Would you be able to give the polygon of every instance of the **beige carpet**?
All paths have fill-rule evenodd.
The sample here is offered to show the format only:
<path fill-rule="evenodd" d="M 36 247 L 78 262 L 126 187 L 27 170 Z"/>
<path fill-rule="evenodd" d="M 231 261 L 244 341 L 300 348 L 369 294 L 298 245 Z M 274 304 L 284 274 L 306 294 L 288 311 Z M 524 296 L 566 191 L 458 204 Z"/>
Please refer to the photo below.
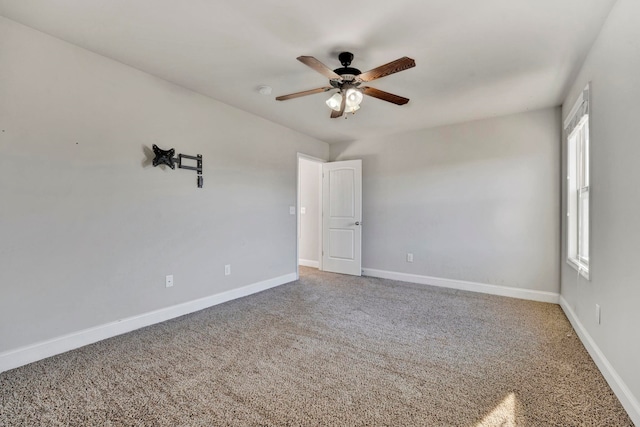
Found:
<path fill-rule="evenodd" d="M 633 425 L 576 336 L 559 306 L 371 278 L 346 277 L 304 268 L 301 280 L 252 296 L 218 306 L 0 374 L 0 426 L 462 426 L 629 426 Z"/>

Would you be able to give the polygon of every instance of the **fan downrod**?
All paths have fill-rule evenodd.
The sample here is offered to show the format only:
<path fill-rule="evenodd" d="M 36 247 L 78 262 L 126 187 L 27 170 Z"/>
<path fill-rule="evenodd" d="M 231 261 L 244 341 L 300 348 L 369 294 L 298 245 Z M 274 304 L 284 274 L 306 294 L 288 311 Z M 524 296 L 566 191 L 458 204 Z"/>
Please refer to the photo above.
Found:
<path fill-rule="evenodd" d="M 358 69 L 350 67 L 352 61 L 355 56 L 350 52 L 343 52 L 339 54 L 338 58 L 344 68 L 338 68 L 333 71 L 340 76 L 348 75 L 357 76 L 362 72 Z"/>

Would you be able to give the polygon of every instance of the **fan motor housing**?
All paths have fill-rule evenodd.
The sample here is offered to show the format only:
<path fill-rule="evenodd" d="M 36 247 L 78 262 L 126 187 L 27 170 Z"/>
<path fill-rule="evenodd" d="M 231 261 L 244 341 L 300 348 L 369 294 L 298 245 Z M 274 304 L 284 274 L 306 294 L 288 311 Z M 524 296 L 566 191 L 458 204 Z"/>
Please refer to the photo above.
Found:
<path fill-rule="evenodd" d="M 349 74 L 343 75 L 341 80 L 333 79 L 329 81 L 332 87 L 337 88 L 343 90 L 350 88 L 355 88 L 359 86 L 361 82 L 355 80 L 357 76 Z"/>
<path fill-rule="evenodd" d="M 354 57 L 353 53 L 347 52 L 343 52 L 339 54 L 339 59 L 343 67 L 335 69 L 334 72 L 340 76 L 341 80 L 330 80 L 330 84 L 334 87 L 340 89 L 347 89 L 347 87 L 356 87 L 360 84 L 356 79 L 362 72 L 358 69 L 349 66 Z"/>
<path fill-rule="evenodd" d="M 334 70 L 335 73 L 341 76 L 348 75 L 354 75 L 356 76 L 362 73 L 361 72 L 360 70 L 352 67 L 344 67 L 342 68 L 338 68 Z"/>

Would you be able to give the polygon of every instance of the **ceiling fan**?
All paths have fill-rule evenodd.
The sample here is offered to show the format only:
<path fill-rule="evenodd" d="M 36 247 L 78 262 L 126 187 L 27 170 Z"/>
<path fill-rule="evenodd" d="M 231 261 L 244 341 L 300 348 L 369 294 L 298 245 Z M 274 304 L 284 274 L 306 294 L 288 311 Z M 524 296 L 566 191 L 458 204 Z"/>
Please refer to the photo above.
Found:
<path fill-rule="evenodd" d="M 332 70 L 312 56 L 301 56 L 296 59 L 328 78 L 330 86 L 323 87 L 276 97 L 277 101 L 282 101 L 313 94 L 325 92 L 335 89 L 340 90 L 325 102 L 332 109 L 331 118 L 341 117 L 345 111 L 353 113 L 360 108 L 360 104 L 363 98 L 363 94 L 399 105 L 403 105 L 409 102 L 409 99 L 360 84 L 406 70 L 415 66 L 415 61 L 406 56 L 363 73 L 358 69 L 350 67 L 354 55 L 349 52 L 341 52 L 338 57 L 343 67 Z"/>

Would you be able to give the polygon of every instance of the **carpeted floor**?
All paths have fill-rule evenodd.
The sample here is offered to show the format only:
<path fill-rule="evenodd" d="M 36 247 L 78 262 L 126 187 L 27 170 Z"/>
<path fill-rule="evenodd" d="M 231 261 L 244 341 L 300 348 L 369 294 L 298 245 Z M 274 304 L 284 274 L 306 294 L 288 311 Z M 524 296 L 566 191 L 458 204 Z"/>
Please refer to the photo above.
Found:
<path fill-rule="evenodd" d="M 303 268 L 301 280 L 261 293 L 111 339 L 0 374 L 0 426 L 448 426 L 634 426 L 576 336 L 558 305 L 554 305 L 377 279 L 342 276 Z"/>

